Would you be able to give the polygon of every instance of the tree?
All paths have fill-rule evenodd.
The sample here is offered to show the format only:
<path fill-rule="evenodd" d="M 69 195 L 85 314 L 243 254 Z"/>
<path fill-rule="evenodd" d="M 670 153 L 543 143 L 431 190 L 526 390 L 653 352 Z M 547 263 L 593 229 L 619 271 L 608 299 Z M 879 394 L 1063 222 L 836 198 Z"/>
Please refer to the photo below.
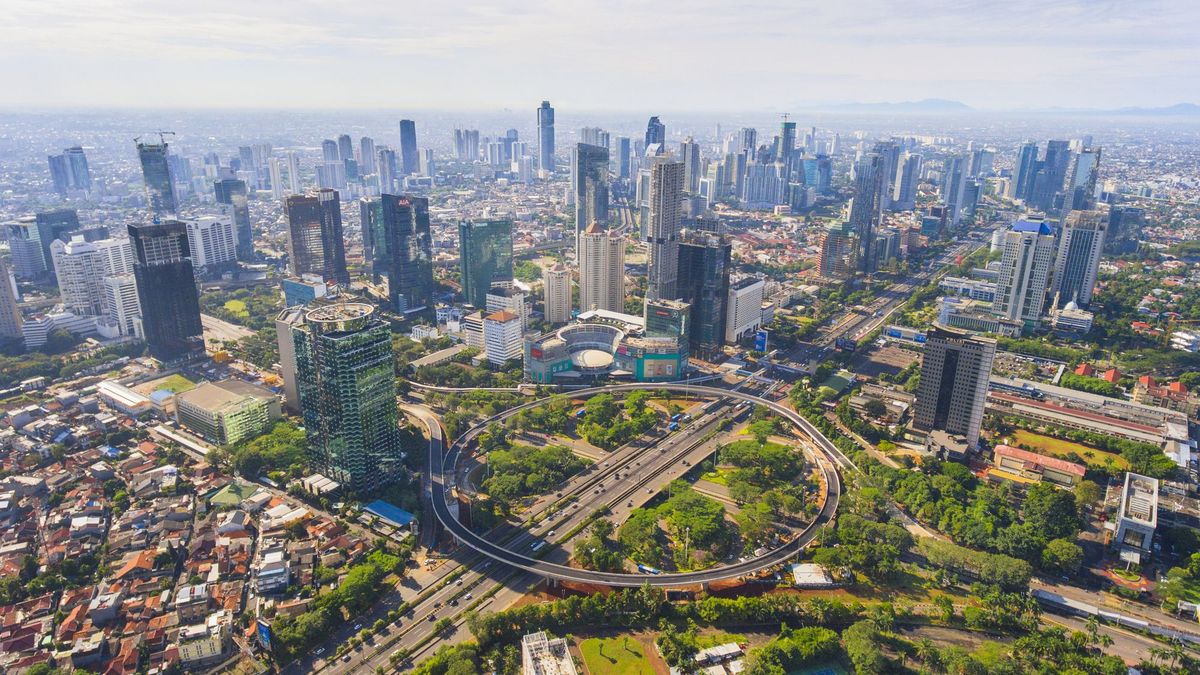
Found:
<path fill-rule="evenodd" d="M 1088 480 L 1083 480 L 1073 488 L 1073 493 L 1078 511 L 1082 511 L 1099 501 L 1102 495 L 1099 485 L 1092 481 Z"/>
<path fill-rule="evenodd" d="M 1083 549 L 1069 539 L 1060 538 L 1049 541 L 1042 553 L 1042 568 L 1073 575 L 1079 569 L 1083 562 L 1084 556 Z"/>
<path fill-rule="evenodd" d="M 887 412 L 887 408 L 885 403 L 879 399 L 871 398 L 864 405 L 864 412 L 869 416 L 875 418 L 882 418 Z"/>
<path fill-rule="evenodd" d="M 1079 529 L 1079 517 L 1074 496 L 1047 483 L 1039 483 L 1029 488 L 1023 507 L 1024 522 L 1048 539 L 1060 538 L 1074 535 Z"/>

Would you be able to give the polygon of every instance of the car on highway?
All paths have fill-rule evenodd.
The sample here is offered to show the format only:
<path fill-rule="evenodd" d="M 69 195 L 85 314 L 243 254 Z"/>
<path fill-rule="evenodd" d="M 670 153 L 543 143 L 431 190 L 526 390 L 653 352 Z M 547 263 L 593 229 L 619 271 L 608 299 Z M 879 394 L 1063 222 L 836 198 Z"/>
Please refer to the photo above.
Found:
<path fill-rule="evenodd" d="M 320 656 L 324 654 L 327 648 L 323 647 L 319 647 L 314 653 L 316 656 Z"/>
<path fill-rule="evenodd" d="M 353 629 L 356 633 L 357 632 L 362 630 L 363 626 L 361 623 L 359 623 L 354 625 Z"/>
<path fill-rule="evenodd" d="M 346 653 L 342 658 L 342 661 L 347 663 L 351 661 L 352 656 L 350 653 Z"/>
<path fill-rule="evenodd" d="M 449 603 L 452 606 L 457 606 L 459 603 L 459 601 L 456 597 L 455 599 L 451 599 Z"/>
<path fill-rule="evenodd" d="M 547 536 L 551 536 L 551 537 L 556 535 L 556 531 L 555 530 L 551 530 L 547 532 Z"/>
<path fill-rule="evenodd" d="M 430 623 L 436 621 L 436 615 L 432 613 L 428 615 L 427 619 Z"/>

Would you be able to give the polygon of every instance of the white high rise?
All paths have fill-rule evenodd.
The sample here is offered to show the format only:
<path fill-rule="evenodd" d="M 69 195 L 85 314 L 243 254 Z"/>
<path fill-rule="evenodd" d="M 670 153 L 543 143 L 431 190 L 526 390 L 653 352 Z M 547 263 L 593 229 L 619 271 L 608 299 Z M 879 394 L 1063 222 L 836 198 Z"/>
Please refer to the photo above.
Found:
<path fill-rule="evenodd" d="M 552 324 L 567 323 L 571 317 L 571 274 L 569 269 L 560 263 L 545 271 L 543 276 L 544 306 L 545 320 Z"/>
<path fill-rule="evenodd" d="M 135 259 L 130 241 L 126 238 L 120 239 L 111 238 L 93 242 L 103 262 L 106 276 L 133 273 Z"/>
<path fill-rule="evenodd" d="M 282 168 L 280 158 L 273 157 L 268 160 L 268 166 L 273 200 L 281 200 L 284 195 L 284 190 L 282 178 Z"/>
<path fill-rule="evenodd" d="M 201 274 L 236 264 L 236 232 L 232 218 L 227 215 L 221 216 L 206 216 L 193 220 L 186 221 L 186 228 L 193 267 Z"/>
<path fill-rule="evenodd" d="M 13 278 L 6 260 L 0 257 L 0 338 L 19 339 L 23 338 L 23 319 L 14 289 Z"/>
<path fill-rule="evenodd" d="M 619 312 L 624 312 L 624 265 L 625 243 L 623 237 L 611 234 L 594 222 L 579 237 L 578 258 L 580 270 L 580 311 L 585 312 L 597 309 Z"/>
<path fill-rule="evenodd" d="M 300 194 L 300 164 L 298 154 L 294 151 L 289 151 L 287 156 L 288 164 L 289 194 Z"/>
<path fill-rule="evenodd" d="M 1021 220 L 1014 223 L 1006 235 L 993 309 L 995 313 L 1011 320 L 1020 320 L 1032 325 L 1039 321 L 1045 301 L 1055 249 L 1055 240 L 1052 228 L 1046 222 Z"/>
<path fill-rule="evenodd" d="M 650 171 L 648 197 L 648 220 L 646 228 L 646 237 L 649 247 L 647 274 L 649 283 L 646 297 L 651 300 L 666 299 L 675 299 L 677 295 L 679 236 L 681 217 L 681 204 L 685 172 L 683 163 L 671 161 L 666 157 L 655 160 Z"/>
<path fill-rule="evenodd" d="M 84 240 L 83 235 L 77 235 L 68 242 L 56 240 L 49 245 L 59 287 L 62 304 L 66 310 L 80 316 L 99 316 L 103 314 L 103 299 L 100 281 L 105 275 L 105 264 L 95 245 Z"/>
<path fill-rule="evenodd" d="M 505 310 L 486 315 L 483 319 L 483 331 L 484 353 L 489 362 L 496 366 L 503 366 L 510 360 L 522 358 L 522 336 L 523 332 L 520 315 Z"/>
<path fill-rule="evenodd" d="M 1080 308 L 1085 308 L 1089 305 L 1096 282 L 1101 255 L 1106 234 L 1108 215 L 1101 211 L 1071 211 L 1064 220 L 1055 261 L 1052 295 L 1060 308 L 1073 301 Z"/>
<path fill-rule="evenodd" d="M 137 336 L 140 323 L 137 319 L 141 313 L 139 299 L 137 293 L 135 278 L 132 273 L 128 273 L 106 277 L 102 280 L 104 304 L 104 312 L 118 327 L 121 335 L 128 336 Z"/>

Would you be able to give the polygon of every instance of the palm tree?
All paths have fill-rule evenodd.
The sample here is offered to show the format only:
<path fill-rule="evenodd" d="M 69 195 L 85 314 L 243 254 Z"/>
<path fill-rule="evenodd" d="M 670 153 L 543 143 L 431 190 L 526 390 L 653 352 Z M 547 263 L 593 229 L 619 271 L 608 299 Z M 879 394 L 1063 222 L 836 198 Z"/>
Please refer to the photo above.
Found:
<path fill-rule="evenodd" d="M 808 611 L 812 616 L 815 624 L 820 625 L 824 624 L 832 608 L 832 605 L 827 599 L 817 597 L 808 602 Z"/>
<path fill-rule="evenodd" d="M 933 669 L 939 660 L 940 654 L 937 648 L 929 638 L 921 638 L 916 645 L 916 657 L 922 664 Z"/>

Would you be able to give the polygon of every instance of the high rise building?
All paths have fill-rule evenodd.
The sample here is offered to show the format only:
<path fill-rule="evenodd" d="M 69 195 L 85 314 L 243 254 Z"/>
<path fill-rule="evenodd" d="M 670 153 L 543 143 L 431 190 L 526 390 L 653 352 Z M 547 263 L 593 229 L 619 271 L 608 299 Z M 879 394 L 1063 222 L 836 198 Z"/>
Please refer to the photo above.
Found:
<path fill-rule="evenodd" d="M 781 124 L 779 136 L 777 138 L 777 146 L 773 149 L 774 161 L 788 166 L 793 156 L 795 150 L 796 134 L 796 123 L 784 120 Z"/>
<path fill-rule="evenodd" d="M 851 276 L 853 256 L 850 237 L 840 225 L 830 225 L 820 235 L 819 249 L 817 265 L 820 276 L 824 278 L 838 280 Z"/>
<path fill-rule="evenodd" d="M 691 305 L 689 344 L 699 353 L 707 357 L 719 354 L 725 341 L 726 327 L 726 305 L 730 284 L 732 246 L 729 241 L 720 235 L 698 232 L 686 232 L 679 245 L 678 296 Z"/>
<path fill-rule="evenodd" d="M 114 275 L 129 274 L 133 272 L 135 260 L 131 243 L 127 238 L 108 238 L 97 240 L 92 242 L 101 258 L 105 275 Z M 83 237 L 87 241 L 86 235 L 75 235 Z"/>
<path fill-rule="evenodd" d="M 129 224 L 128 230 L 135 256 L 134 272 L 142 315 L 143 332 L 152 355 L 163 361 L 172 361 L 202 350 L 202 330 L 198 297 L 185 223 L 169 219 L 165 222 L 150 224 Z"/>
<path fill-rule="evenodd" d="M 13 289 L 13 285 L 8 264 L 4 258 L 0 257 L 0 338 L 11 340 L 21 340 L 23 336 L 22 328 L 23 320 L 17 299 Z"/>
<path fill-rule="evenodd" d="M 340 152 L 338 144 L 335 140 L 329 139 L 325 139 L 322 143 L 322 155 L 323 163 L 328 164 L 332 164 L 340 162 Z"/>
<path fill-rule="evenodd" d="M 1006 234 L 993 310 L 997 314 L 1011 320 L 1023 321 L 1028 325 L 1037 325 L 1045 302 L 1055 248 L 1055 239 L 1053 230 L 1050 225 L 1042 221 L 1021 220 L 1014 223 Z"/>
<path fill-rule="evenodd" d="M 217 203 L 226 205 L 234 223 L 237 238 L 236 249 L 236 256 L 239 261 L 252 261 L 254 257 L 254 241 L 249 212 L 247 187 L 245 182 L 238 179 L 224 178 L 214 181 L 214 192 Z"/>
<path fill-rule="evenodd" d="M 36 220 L 34 216 L 27 216 L 6 224 L 6 235 L 11 253 L 12 270 L 17 278 L 24 279 L 36 279 L 42 276 L 53 267 L 47 267 L 47 255 L 43 251 Z"/>
<path fill-rule="evenodd" d="M 606 147 L 578 143 L 572 151 L 572 185 L 575 207 L 575 225 L 577 234 L 594 223 L 598 223 L 603 227 L 607 227 L 608 219 L 609 195 L 608 172 L 609 154 Z"/>
<path fill-rule="evenodd" d="M 289 194 L 300 194 L 300 165 L 298 152 L 289 151 L 287 156 L 288 164 Z"/>
<path fill-rule="evenodd" d="M 359 157 L 360 171 L 363 176 L 368 175 L 375 174 L 377 170 L 377 152 L 374 138 L 364 136 L 360 138 L 359 147 Z"/>
<path fill-rule="evenodd" d="M 740 129 L 737 137 L 738 141 L 738 146 L 733 154 L 740 152 L 748 154 L 753 154 L 757 149 L 757 129 L 750 127 Z"/>
<path fill-rule="evenodd" d="M 658 116 L 653 116 L 649 118 L 644 139 L 644 147 L 649 148 L 653 145 L 657 144 L 665 147 L 666 137 L 666 130 L 665 126 L 660 120 Z"/>
<path fill-rule="evenodd" d="M 404 176 L 420 173 L 419 156 L 415 125 L 413 120 L 404 119 L 399 122 L 401 170 Z"/>
<path fill-rule="evenodd" d="M 1118 204 L 1111 207 L 1109 213 L 1109 218 L 1104 253 L 1121 254 L 1134 252 L 1138 249 L 1141 230 L 1145 214 L 1144 208 Z"/>
<path fill-rule="evenodd" d="M 625 238 L 608 232 L 594 222 L 578 238 L 578 257 L 580 273 L 580 312 L 599 309 L 617 312 L 624 312 L 624 266 Z"/>
<path fill-rule="evenodd" d="M 389 193 L 393 193 L 396 186 L 396 177 L 398 169 L 397 164 L 397 160 L 395 152 L 386 146 L 379 146 L 377 154 L 377 177 L 380 194 Z"/>
<path fill-rule="evenodd" d="M 62 154 L 49 156 L 48 160 L 55 191 L 62 195 L 66 195 L 70 190 L 90 191 L 92 183 L 86 155 L 81 147 L 75 146 L 64 150 Z"/>
<path fill-rule="evenodd" d="M 365 493 L 390 483 L 402 475 L 404 450 L 399 432 L 393 353 L 390 327 L 374 315 L 374 308 L 368 304 L 347 302 L 315 307 L 302 312 L 290 329 L 296 369 L 297 395 L 307 437 L 310 457 L 322 473 L 355 492 Z"/>
<path fill-rule="evenodd" d="M 285 211 L 289 225 L 288 249 L 290 273 L 296 276 L 307 274 L 316 274 L 327 280 L 332 280 L 345 286 L 349 286 L 350 280 L 346 265 L 339 196 L 336 190 L 328 189 L 311 190 L 307 194 L 289 196 L 285 201 Z"/>
<path fill-rule="evenodd" d="M 664 157 L 655 161 L 650 169 L 646 237 L 649 247 L 647 270 L 648 283 L 647 298 L 657 300 L 669 300 L 677 298 L 678 256 L 678 239 L 681 221 L 681 204 L 684 176 L 684 165 Z"/>
<path fill-rule="evenodd" d="M 459 246 L 462 292 L 467 303 L 479 309 L 486 308 L 486 296 L 493 283 L 513 281 L 513 248 L 511 220 L 464 220 L 459 222 Z"/>
<path fill-rule="evenodd" d="M 238 240 L 233 220 L 228 216 L 204 216 L 199 218 L 185 221 L 191 255 L 192 265 L 197 274 L 202 277 L 213 277 L 236 266 Z"/>
<path fill-rule="evenodd" d="M 555 145 L 554 110 L 548 101 L 543 101 L 537 111 L 537 133 L 538 155 L 538 168 L 547 177 L 555 171 Z"/>
<path fill-rule="evenodd" d="M 1090 302 L 1097 278 L 1098 269 L 1107 231 L 1108 218 L 1103 211 L 1071 211 L 1064 220 L 1059 238 L 1050 297 L 1057 303 L 1054 308 L 1058 309 L 1073 301 L 1079 308 L 1087 309 Z"/>
<path fill-rule="evenodd" d="M 75 209 L 55 209 L 36 213 L 34 219 L 37 231 L 37 236 L 45 263 L 45 268 L 48 272 L 54 270 L 50 246 L 52 242 L 58 239 L 67 240 L 69 234 L 80 230 L 80 223 Z"/>
<path fill-rule="evenodd" d="M 353 149 L 353 142 L 351 136 L 347 134 L 340 134 L 337 139 L 338 157 L 343 162 L 349 160 L 353 161 L 355 157 Z"/>
<path fill-rule="evenodd" d="M 966 448 L 977 448 L 991 371 L 997 345 L 996 340 L 937 325 L 927 330 L 918 388 L 914 407 L 913 428 L 927 432 L 939 431 L 952 436 L 961 437 Z"/>
<path fill-rule="evenodd" d="M 876 249 L 876 230 L 880 221 L 884 186 L 885 173 L 882 156 L 876 153 L 869 153 L 855 164 L 854 193 L 850 206 L 849 225 L 855 234 L 858 242 L 857 257 L 857 269 L 866 274 L 876 272 L 878 263 Z"/>
<path fill-rule="evenodd" d="M 684 167 L 684 190 L 690 194 L 698 194 L 701 169 L 701 157 L 700 146 L 690 136 L 680 144 L 680 154 Z"/>
<path fill-rule="evenodd" d="M 652 299 L 646 298 L 644 305 L 645 336 L 653 338 L 669 338 L 677 340 L 680 347 L 679 353 L 686 356 L 690 349 L 688 338 L 690 332 L 691 304 L 678 300 Z"/>
<path fill-rule="evenodd" d="M 881 181 L 882 194 L 880 200 L 880 209 L 885 210 L 896 210 L 893 199 L 900 171 L 901 149 L 897 141 L 878 141 L 873 148 L 873 152 L 879 155 L 883 174 Z"/>
<path fill-rule="evenodd" d="M 915 209 L 915 203 L 917 188 L 920 178 L 922 163 L 922 155 L 909 153 L 905 156 L 901 164 L 893 195 L 892 206 L 893 210 L 902 211 Z"/>
<path fill-rule="evenodd" d="M 1090 210 L 1095 208 L 1099 166 L 1101 157 L 1101 148 L 1087 148 L 1074 154 L 1067 184 L 1067 191 L 1063 208 L 1075 210 Z"/>
<path fill-rule="evenodd" d="M 990 148 L 977 148 L 972 151 L 970 159 L 968 174 L 972 177 L 985 177 L 991 174 L 994 160 L 995 150 Z"/>
<path fill-rule="evenodd" d="M 138 141 L 136 145 L 144 179 L 148 207 L 155 216 L 169 216 L 177 213 L 177 200 L 167 144 L 164 140 L 158 143 L 145 143 Z"/>
<path fill-rule="evenodd" d="M 105 262 L 94 244 L 85 241 L 81 234 L 64 241 L 60 239 L 54 240 L 51 245 L 52 260 L 60 292 L 61 301 L 65 309 L 79 316 L 99 316 L 104 313 L 103 296 L 101 282 L 107 271 Z M 7 284 L 7 279 L 0 279 L 0 284 Z"/>
<path fill-rule="evenodd" d="M 117 325 L 119 332 L 122 336 L 137 336 L 140 323 L 141 308 L 138 296 L 135 275 L 131 273 L 112 275 L 102 278 L 104 314 Z"/>
<path fill-rule="evenodd" d="M 631 176 L 631 140 L 627 137 L 618 137 L 618 177 L 622 180 L 628 180 Z"/>
<path fill-rule="evenodd" d="M 1017 200 L 1028 201 L 1031 196 L 1035 177 L 1040 167 L 1037 144 L 1033 141 L 1027 141 L 1020 146 L 1015 164 L 1013 179 L 1010 185 L 1010 197 Z"/>
<path fill-rule="evenodd" d="M 1050 140 L 1047 144 L 1045 156 L 1034 179 L 1031 195 L 1028 201 L 1035 207 L 1045 211 L 1049 211 L 1055 208 L 1056 199 L 1063 189 L 1071 155 L 1069 141 L 1059 140 Z"/>
<path fill-rule="evenodd" d="M 520 360 L 522 356 L 522 338 L 523 330 L 521 317 L 515 313 L 507 310 L 500 310 L 483 316 L 483 329 L 484 355 L 493 366 L 501 367 L 513 359 Z"/>
<path fill-rule="evenodd" d="M 65 155 L 49 155 L 47 158 L 54 191 L 60 195 L 65 196 L 70 188 L 72 180 Z"/>
<path fill-rule="evenodd" d="M 546 321 L 551 324 L 558 324 L 570 321 L 571 315 L 571 274 L 569 269 L 560 263 L 554 265 L 543 273 L 544 315 Z"/>
<path fill-rule="evenodd" d="M 271 157 L 268 161 L 268 170 L 272 199 L 277 201 L 282 199 L 285 193 L 285 189 L 282 176 L 282 160 L 277 157 Z"/>
<path fill-rule="evenodd" d="M 946 213 L 948 224 L 953 227 L 959 224 L 964 213 L 965 195 L 969 181 L 969 159 L 965 156 L 957 155 L 947 158 L 944 163 L 943 180 L 941 187 L 941 202 L 946 208 Z"/>
<path fill-rule="evenodd" d="M 370 219 L 373 229 L 371 237 L 373 269 L 387 276 L 389 297 L 394 311 L 400 314 L 416 312 L 432 306 L 433 282 L 432 245 L 427 198 L 385 194 L 373 203 L 378 213 Z"/>

